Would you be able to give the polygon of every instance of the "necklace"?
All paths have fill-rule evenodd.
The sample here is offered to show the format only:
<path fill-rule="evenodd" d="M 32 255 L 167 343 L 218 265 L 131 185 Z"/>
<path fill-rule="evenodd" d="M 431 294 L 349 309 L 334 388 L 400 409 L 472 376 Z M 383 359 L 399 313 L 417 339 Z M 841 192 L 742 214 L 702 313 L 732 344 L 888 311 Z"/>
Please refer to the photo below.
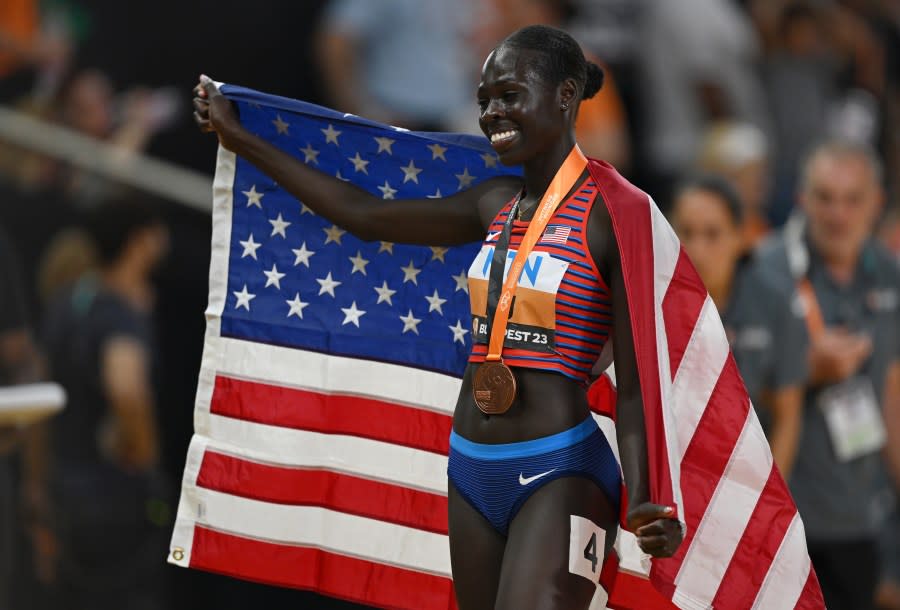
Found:
<path fill-rule="evenodd" d="M 538 201 L 537 203 L 531 205 L 526 208 L 519 207 L 516 213 L 516 219 L 521 221 L 526 214 L 530 215 L 535 210 L 537 206 Z M 524 197 L 524 191 L 523 194 Z"/>

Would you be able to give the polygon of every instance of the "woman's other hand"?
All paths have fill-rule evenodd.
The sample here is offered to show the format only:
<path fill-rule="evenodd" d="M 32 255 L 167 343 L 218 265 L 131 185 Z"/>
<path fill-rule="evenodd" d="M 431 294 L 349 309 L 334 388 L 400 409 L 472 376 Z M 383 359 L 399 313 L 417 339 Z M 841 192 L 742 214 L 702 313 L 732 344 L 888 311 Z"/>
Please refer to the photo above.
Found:
<path fill-rule="evenodd" d="M 216 132 L 222 146 L 233 151 L 234 141 L 233 136 L 242 129 L 238 118 L 238 114 L 232 102 L 222 95 L 215 83 L 205 75 L 201 75 L 198 83 L 193 90 L 194 120 L 202 132 Z"/>
<path fill-rule="evenodd" d="M 674 555 L 681 543 L 683 536 L 682 528 L 679 522 L 674 516 L 674 510 L 669 507 L 648 503 L 643 503 L 628 511 L 627 519 L 627 528 L 636 535 L 638 543 L 643 552 L 658 558 L 670 557 Z"/>

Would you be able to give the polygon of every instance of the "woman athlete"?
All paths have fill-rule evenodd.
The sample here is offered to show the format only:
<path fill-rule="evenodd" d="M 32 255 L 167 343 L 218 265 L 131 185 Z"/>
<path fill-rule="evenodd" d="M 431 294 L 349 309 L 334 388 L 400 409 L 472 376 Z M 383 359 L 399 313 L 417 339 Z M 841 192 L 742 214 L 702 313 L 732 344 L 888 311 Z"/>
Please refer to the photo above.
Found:
<path fill-rule="evenodd" d="M 442 200 L 383 200 L 305 164 L 243 129 L 231 104 L 205 76 L 195 90 L 195 120 L 203 131 L 215 131 L 222 146 L 247 159 L 306 205 L 362 239 L 429 245 L 454 245 L 488 239 L 469 275 L 476 324 L 475 343 L 454 413 L 448 472 L 449 537 L 454 584 L 460 610 L 587 609 L 594 594 L 599 567 L 614 541 L 619 513 L 619 472 L 605 438 L 591 417 L 586 396 L 591 366 L 611 331 L 618 385 L 617 436 L 629 498 L 627 524 L 645 552 L 659 558 L 673 555 L 683 536 L 672 508 L 649 503 L 647 455 L 642 403 L 624 282 L 610 217 L 586 169 L 575 174 L 554 213 L 551 226 L 565 234 L 565 249 L 538 242 L 531 255 L 542 260 L 544 292 L 518 290 L 506 334 L 498 334 L 504 362 L 513 366 L 509 381 L 500 372 L 479 376 L 496 313 L 509 304 L 508 293 L 498 298 L 507 248 L 511 259 L 531 220 L 557 173 L 575 150 L 574 124 L 580 102 L 594 95 L 602 84 L 602 70 L 586 61 L 577 43 L 567 33 L 544 26 L 529 26 L 507 37 L 486 59 L 477 93 L 480 126 L 504 165 L 524 167 L 523 177 L 498 177 Z M 540 314 L 549 312 L 553 333 L 541 331 Z M 492 390 L 494 399 L 505 392 L 513 404 L 489 404 Z M 538 341 L 515 341 L 526 328 Z M 535 316 L 531 327 L 520 318 L 529 311 Z M 487 297 L 475 302 L 478 281 Z M 548 291 L 555 292 L 554 300 L 538 302 Z"/>

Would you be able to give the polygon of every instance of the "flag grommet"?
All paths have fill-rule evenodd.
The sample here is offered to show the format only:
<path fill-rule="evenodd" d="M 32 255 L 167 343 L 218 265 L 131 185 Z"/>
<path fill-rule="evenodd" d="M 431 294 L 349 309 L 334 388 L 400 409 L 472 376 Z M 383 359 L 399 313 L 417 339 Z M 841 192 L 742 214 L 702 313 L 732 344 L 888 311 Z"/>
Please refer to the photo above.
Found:
<path fill-rule="evenodd" d="M 172 550 L 172 556 L 175 561 L 182 561 L 184 558 L 184 549 L 180 548 L 176 548 Z"/>

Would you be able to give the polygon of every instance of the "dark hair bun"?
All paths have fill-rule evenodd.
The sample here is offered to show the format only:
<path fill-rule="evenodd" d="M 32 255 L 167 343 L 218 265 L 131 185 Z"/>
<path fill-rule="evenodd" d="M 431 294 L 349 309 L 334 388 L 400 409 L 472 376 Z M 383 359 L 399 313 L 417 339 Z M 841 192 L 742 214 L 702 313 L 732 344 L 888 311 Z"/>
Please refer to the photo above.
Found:
<path fill-rule="evenodd" d="M 595 96 L 598 91 L 602 88 L 604 80 L 604 71 L 595 63 L 587 61 L 586 77 L 583 95 L 583 99 L 589 99 Z"/>

